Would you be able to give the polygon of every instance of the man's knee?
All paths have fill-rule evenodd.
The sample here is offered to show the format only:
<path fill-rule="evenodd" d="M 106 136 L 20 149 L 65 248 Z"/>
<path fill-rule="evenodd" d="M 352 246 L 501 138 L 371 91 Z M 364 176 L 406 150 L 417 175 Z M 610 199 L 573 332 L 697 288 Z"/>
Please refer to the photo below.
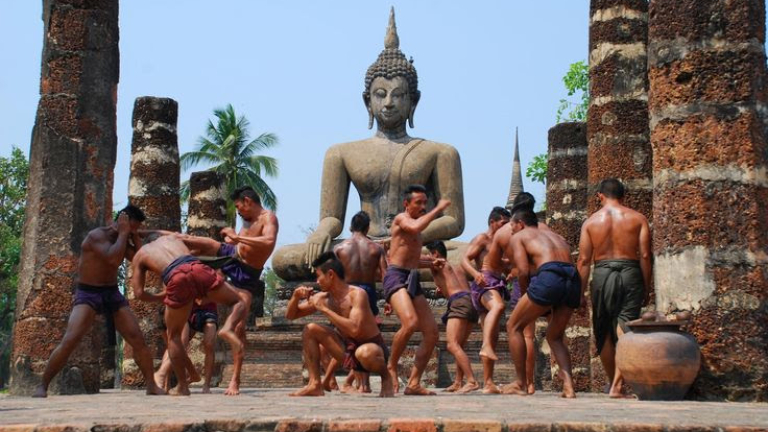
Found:
<path fill-rule="evenodd" d="M 303 338 L 316 338 L 324 328 L 320 325 L 316 323 L 309 323 L 304 326 L 303 332 Z"/>

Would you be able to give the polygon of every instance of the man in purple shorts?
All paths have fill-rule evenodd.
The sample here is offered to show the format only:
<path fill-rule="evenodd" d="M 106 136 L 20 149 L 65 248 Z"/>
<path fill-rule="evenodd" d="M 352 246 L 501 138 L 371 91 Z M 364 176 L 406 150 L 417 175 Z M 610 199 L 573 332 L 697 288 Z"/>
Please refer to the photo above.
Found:
<path fill-rule="evenodd" d="M 106 315 L 108 329 L 112 334 L 110 341 L 114 341 L 114 330 L 118 331 L 133 350 L 134 358 L 142 373 L 147 384 L 146 394 L 166 394 L 163 390 L 156 385 L 153 376 L 153 367 L 152 360 L 135 316 L 130 309 L 126 300 L 117 287 L 118 270 L 124 259 L 132 259 L 137 249 L 141 247 L 141 240 L 138 234 L 138 230 L 145 219 L 143 212 L 135 206 L 129 205 L 122 210 L 111 225 L 97 228 L 89 232 L 81 246 L 81 253 L 78 265 L 78 275 L 73 308 L 69 318 L 65 335 L 50 357 L 42 376 L 42 383 L 34 392 L 33 397 L 47 397 L 47 391 L 51 381 L 65 365 L 69 357 L 92 326 L 97 313 Z"/>

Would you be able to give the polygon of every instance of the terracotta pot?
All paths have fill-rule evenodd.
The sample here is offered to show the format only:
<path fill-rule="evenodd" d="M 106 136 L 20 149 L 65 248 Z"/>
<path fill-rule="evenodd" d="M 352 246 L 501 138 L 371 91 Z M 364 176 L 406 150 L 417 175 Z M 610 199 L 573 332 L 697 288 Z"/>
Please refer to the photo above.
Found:
<path fill-rule="evenodd" d="M 633 330 L 621 337 L 617 345 L 616 364 L 626 381 L 641 400 L 679 400 L 683 398 L 699 372 L 700 364 L 700 350 L 697 342 L 690 334 L 680 331 L 679 327 L 686 323 L 679 321 L 636 321 L 628 325 Z"/>

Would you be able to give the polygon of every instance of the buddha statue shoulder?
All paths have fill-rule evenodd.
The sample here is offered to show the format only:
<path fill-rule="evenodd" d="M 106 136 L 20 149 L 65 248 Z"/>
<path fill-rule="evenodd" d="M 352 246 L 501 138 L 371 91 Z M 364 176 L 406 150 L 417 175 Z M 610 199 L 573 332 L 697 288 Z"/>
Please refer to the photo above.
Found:
<path fill-rule="evenodd" d="M 461 165 L 459 154 L 453 146 L 419 138 L 410 137 L 406 130 L 406 122 L 412 129 L 415 110 L 420 98 L 417 75 L 412 59 L 408 60 L 400 50 L 393 10 L 392 9 L 385 41 L 385 48 L 366 72 L 363 100 L 369 115 L 369 130 L 376 122 L 376 133 L 370 138 L 331 146 L 327 151 L 323 163 L 319 223 L 305 244 L 287 245 L 277 251 L 272 261 L 275 272 L 286 281 L 311 279 L 310 263 L 318 256 L 332 247 L 343 228 L 351 184 L 360 196 L 361 208 L 372 217 L 368 236 L 374 239 L 388 239 L 391 222 L 395 216 L 402 211 L 402 193 L 410 184 L 422 184 L 428 188 L 429 207 L 433 207 L 441 199 L 448 199 L 453 203 L 442 215 L 434 220 L 422 234 L 424 243 L 436 240 L 447 240 L 459 236 L 464 228 L 464 212 Z"/>

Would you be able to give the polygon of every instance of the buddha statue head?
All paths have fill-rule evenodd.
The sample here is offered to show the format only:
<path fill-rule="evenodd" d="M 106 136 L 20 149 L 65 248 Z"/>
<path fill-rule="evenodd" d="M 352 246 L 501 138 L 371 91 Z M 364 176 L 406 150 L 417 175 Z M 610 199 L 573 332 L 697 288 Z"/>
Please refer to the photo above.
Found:
<path fill-rule="evenodd" d="M 395 128 L 404 127 L 406 118 L 410 127 L 413 128 L 413 118 L 415 109 L 420 97 L 417 72 L 413 65 L 413 59 L 408 60 L 399 48 L 399 40 L 395 22 L 394 7 L 390 12 L 389 23 L 384 43 L 385 48 L 379 55 L 376 61 L 368 68 L 365 78 L 365 89 L 363 93 L 363 99 L 369 115 L 368 129 L 372 129 L 374 117 L 376 118 L 379 129 L 388 130 Z"/>

